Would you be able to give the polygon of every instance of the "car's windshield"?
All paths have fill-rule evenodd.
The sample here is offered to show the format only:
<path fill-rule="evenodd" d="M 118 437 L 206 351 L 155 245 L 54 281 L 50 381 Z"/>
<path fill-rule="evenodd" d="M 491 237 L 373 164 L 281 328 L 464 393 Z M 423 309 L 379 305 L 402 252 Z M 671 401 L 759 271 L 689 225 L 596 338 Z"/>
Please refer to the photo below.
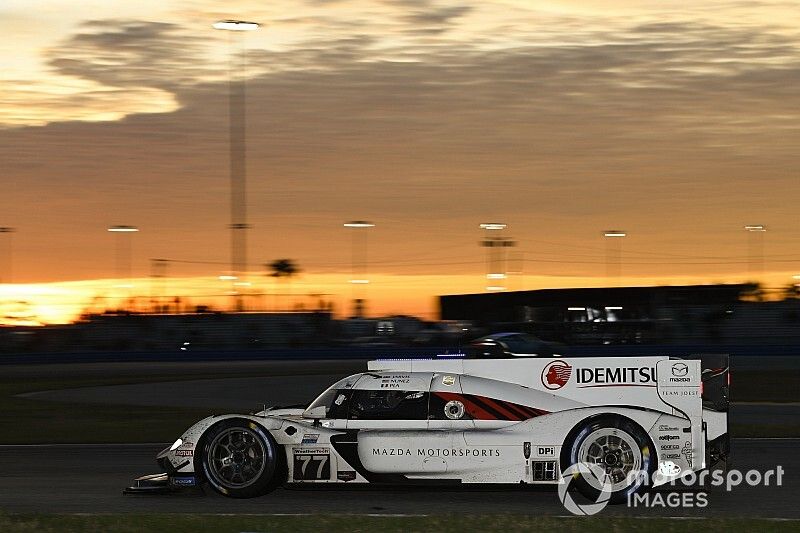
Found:
<path fill-rule="evenodd" d="M 326 416 L 329 411 L 339 391 L 333 388 L 329 388 L 319 396 L 308 406 L 308 411 L 317 407 L 324 406 L 326 409 Z"/>
<path fill-rule="evenodd" d="M 361 375 L 355 375 L 344 379 L 334 384 L 315 399 L 306 409 L 310 410 L 323 405 L 326 409 L 326 417 L 334 417 L 333 411 L 338 411 L 345 408 L 346 401 L 349 397 L 352 388 Z"/>

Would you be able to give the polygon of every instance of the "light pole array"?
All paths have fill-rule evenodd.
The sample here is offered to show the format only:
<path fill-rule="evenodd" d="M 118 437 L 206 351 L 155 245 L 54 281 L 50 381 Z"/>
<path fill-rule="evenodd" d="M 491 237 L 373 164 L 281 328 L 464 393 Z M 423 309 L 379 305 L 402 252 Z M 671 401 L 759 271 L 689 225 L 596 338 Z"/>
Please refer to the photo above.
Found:
<path fill-rule="evenodd" d="M 242 45 L 240 65 L 236 67 L 232 41 L 230 38 L 229 46 L 229 169 L 231 188 L 230 208 L 231 212 L 231 221 L 229 227 L 231 231 L 231 270 L 229 275 L 232 282 L 233 309 L 237 311 L 244 311 L 244 303 L 238 287 L 249 285 L 243 277 L 247 269 L 247 237 L 246 232 L 251 226 L 247 223 L 246 202 L 246 107 L 245 88 L 246 48 Z M 259 23 L 237 20 L 222 20 L 211 25 L 214 29 L 232 32 L 254 31 L 260 27 Z"/>
<path fill-rule="evenodd" d="M 367 272 L 367 260 L 368 254 L 367 243 L 367 230 L 375 226 L 375 224 L 371 222 L 359 220 L 345 222 L 343 226 L 352 230 L 351 265 L 351 278 L 349 281 L 353 286 L 353 300 L 354 310 L 353 315 L 357 317 L 363 316 L 364 312 L 364 305 L 366 297 L 366 287 L 369 283 Z"/>
<path fill-rule="evenodd" d="M 606 275 L 610 283 L 613 282 L 616 286 L 620 284 L 622 272 L 622 243 L 624 238 L 627 237 L 627 232 L 620 230 L 607 230 L 603 232 L 606 243 Z"/>
<path fill-rule="evenodd" d="M 16 231 L 15 228 L 9 227 L 0 227 L 0 233 L 3 237 L 3 249 L 0 249 L 0 258 L 2 258 L 2 262 L 0 262 L 0 283 L 11 283 L 13 278 L 12 273 L 13 264 L 12 261 L 12 234 Z"/>

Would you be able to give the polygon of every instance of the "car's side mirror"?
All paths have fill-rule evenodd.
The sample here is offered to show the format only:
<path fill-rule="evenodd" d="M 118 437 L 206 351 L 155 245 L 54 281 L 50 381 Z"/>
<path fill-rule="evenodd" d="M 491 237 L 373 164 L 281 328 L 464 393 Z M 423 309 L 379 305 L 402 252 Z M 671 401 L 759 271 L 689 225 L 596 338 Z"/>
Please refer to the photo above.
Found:
<path fill-rule="evenodd" d="M 302 413 L 302 417 L 316 420 L 321 419 L 326 417 L 327 413 L 327 409 L 325 405 L 321 405 L 315 407 L 311 409 L 307 409 Z"/>

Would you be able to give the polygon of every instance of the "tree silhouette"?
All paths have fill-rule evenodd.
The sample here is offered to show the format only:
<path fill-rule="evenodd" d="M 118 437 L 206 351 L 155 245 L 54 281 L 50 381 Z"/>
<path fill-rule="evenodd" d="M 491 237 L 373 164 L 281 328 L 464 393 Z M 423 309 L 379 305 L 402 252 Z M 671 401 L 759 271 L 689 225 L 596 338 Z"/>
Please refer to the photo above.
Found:
<path fill-rule="evenodd" d="M 276 278 L 285 278 L 289 279 L 301 271 L 294 262 L 292 259 L 277 259 L 266 265 L 266 267 L 271 271 L 269 275 Z"/>
<path fill-rule="evenodd" d="M 782 291 L 782 295 L 784 300 L 789 299 L 800 299 L 800 284 L 792 283 L 785 286 Z"/>
<path fill-rule="evenodd" d="M 277 259 L 265 265 L 265 266 L 269 271 L 269 276 L 275 278 L 277 283 L 282 280 L 288 283 L 290 282 L 292 277 L 293 277 L 301 271 L 294 261 L 290 259 L 283 258 L 281 259 Z M 277 303 L 277 285 L 276 287 L 276 305 Z"/>

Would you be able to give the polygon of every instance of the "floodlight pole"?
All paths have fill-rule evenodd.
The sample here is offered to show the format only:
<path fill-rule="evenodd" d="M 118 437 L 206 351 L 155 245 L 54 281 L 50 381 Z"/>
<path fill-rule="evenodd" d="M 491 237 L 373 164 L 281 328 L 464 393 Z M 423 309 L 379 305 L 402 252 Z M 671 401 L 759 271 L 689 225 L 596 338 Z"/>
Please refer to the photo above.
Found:
<path fill-rule="evenodd" d="M 352 293 L 354 308 L 353 315 L 359 317 L 364 314 L 364 307 L 369 280 L 367 276 L 367 230 L 375 226 L 372 222 L 361 220 L 354 220 L 343 223 L 343 226 L 352 230 L 351 266 L 352 272 L 350 282 L 353 287 Z"/>
<path fill-rule="evenodd" d="M 748 251 L 748 277 L 753 278 L 755 277 L 759 279 L 751 279 L 749 281 L 758 281 L 763 278 L 764 270 L 764 235 L 767 230 L 766 226 L 762 224 L 748 224 L 743 227 L 747 233 L 748 239 L 747 245 Z"/>
<path fill-rule="evenodd" d="M 493 222 L 491 223 L 483 223 L 478 226 L 486 232 L 485 238 L 480 243 L 481 246 L 487 248 L 486 261 L 487 268 L 486 279 L 486 291 L 501 291 L 506 289 L 505 280 L 507 279 L 506 258 L 506 248 L 515 246 L 517 242 L 510 238 L 495 234 L 505 230 L 508 226 L 504 223 Z"/>
<path fill-rule="evenodd" d="M 128 225 L 117 225 L 106 228 L 108 232 L 114 233 L 115 237 L 115 256 L 116 278 L 121 283 L 117 288 L 123 289 L 123 293 L 126 297 L 125 305 L 127 305 L 127 300 L 131 298 L 132 280 L 132 234 L 140 231 L 137 227 Z"/>
<path fill-rule="evenodd" d="M 5 270 L 3 266 L 0 262 L 0 284 L 5 283 L 12 283 L 13 278 L 12 273 L 13 266 L 12 259 L 12 235 L 17 229 L 10 227 L 0 227 L 0 234 L 4 235 L 5 246 L 5 250 L 0 250 L 0 257 L 4 258 L 5 262 Z"/>
<path fill-rule="evenodd" d="M 627 237 L 627 232 L 620 230 L 607 230 L 603 232 L 606 243 L 606 276 L 609 284 L 620 285 L 622 270 L 622 243 L 624 238 Z"/>
<path fill-rule="evenodd" d="M 244 302 L 238 286 L 248 286 L 244 276 L 247 270 L 247 230 L 251 227 L 247 222 L 246 178 L 246 48 L 242 44 L 241 63 L 237 72 L 232 37 L 229 41 L 229 169 L 231 188 L 230 208 L 231 218 L 229 228 L 231 232 L 231 290 L 233 311 L 244 312 Z M 245 31 L 253 31 L 259 28 L 259 23 L 236 20 L 223 20 L 212 24 L 215 29 L 232 32 Z"/>

